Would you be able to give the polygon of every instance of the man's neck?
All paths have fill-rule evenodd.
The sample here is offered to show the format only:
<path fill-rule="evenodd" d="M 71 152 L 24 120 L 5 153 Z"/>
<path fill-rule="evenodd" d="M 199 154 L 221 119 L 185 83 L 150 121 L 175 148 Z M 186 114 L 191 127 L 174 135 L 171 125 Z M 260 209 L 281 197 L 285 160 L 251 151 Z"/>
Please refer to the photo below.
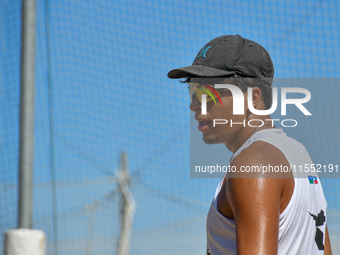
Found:
<path fill-rule="evenodd" d="M 233 137 L 233 139 L 225 143 L 226 148 L 229 150 L 233 153 L 235 153 L 253 134 L 261 130 L 272 128 L 272 122 L 270 121 L 264 121 L 267 119 L 271 119 L 270 116 L 263 116 L 260 118 L 256 118 L 258 119 L 262 119 L 264 123 L 264 125 L 258 128 L 256 127 L 252 127 L 248 126 L 241 128 L 237 135 Z"/>

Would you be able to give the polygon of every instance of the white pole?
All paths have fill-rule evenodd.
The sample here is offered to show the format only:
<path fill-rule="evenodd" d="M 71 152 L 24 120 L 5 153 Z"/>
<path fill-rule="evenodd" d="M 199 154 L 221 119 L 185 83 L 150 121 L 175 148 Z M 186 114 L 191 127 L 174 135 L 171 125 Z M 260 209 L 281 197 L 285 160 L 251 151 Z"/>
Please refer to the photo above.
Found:
<path fill-rule="evenodd" d="M 35 83 L 35 48 L 36 14 L 36 4 L 35 0 L 22 0 L 22 28 L 21 61 L 21 88 L 20 111 L 20 137 L 19 160 L 19 169 L 18 214 L 18 228 L 32 228 L 32 210 L 33 198 L 32 194 L 34 143 L 34 105 Z"/>
<path fill-rule="evenodd" d="M 120 225 L 121 230 L 117 250 L 117 255 L 129 255 L 130 242 L 132 227 L 133 219 L 136 205 L 129 187 L 130 183 L 130 179 L 127 167 L 127 163 L 126 154 L 122 152 L 121 156 L 121 160 L 120 169 L 119 173 L 116 173 L 118 184 L 119 184 L 122 196 L 121 197 Z"/>

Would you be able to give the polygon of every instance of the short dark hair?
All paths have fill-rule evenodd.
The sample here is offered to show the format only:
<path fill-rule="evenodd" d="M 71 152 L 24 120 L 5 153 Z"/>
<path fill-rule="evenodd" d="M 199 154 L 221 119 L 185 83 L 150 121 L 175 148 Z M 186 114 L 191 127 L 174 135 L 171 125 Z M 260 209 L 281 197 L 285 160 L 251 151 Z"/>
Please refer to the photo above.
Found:
<path fill-rule="evenodd" d="M 222 79 L 218 82 L 222 83 L 232 83 L 232 84 L 240 87 L 243 89 L 250 87 L 258 87 L 261 91 L 261 95 L 266 109 L 270 109 L 272 105 L 272 88 L 260 78 L 257 78 L 245 77 L 235 74 L 233 76 L 225 77 L 213 77 L 211 78 Z M 188 77 L 184 80 L 180 81 L 182 83 L 189 83 L 191 78 L 200 78 L 198 77 Z"/>

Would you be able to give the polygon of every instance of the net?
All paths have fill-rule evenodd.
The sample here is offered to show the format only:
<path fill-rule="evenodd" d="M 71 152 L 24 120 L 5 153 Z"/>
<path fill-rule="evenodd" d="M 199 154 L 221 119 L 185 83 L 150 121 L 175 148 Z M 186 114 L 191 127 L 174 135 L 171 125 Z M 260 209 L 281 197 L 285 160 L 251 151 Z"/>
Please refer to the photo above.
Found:
<path fill-rule="evenodd" d="M 33 227 L 45 231 L 47 238 L 47 254 L 112 254 L 116 249 L 120 233 L 120 191 L 115 172 L 119 170 L 121 151 L 127 154 L 131 191 L 137 204 L 132 231 L 130 254 L 197 254 L 205 251 L 205 219 L 219 179 L 190 179 L 190 115 L 188 107 L 190 100 L 186 85 L 167 79 L 166 73 L 173 68 L 190 65 L 202 46 L 215 37 L 225 34 L 239 34 L 264 46 L 272 57 L 275 67 L 275 78 L 324 78 L 337 77 L 339 73 L 339 3 L 335 1 L 270 1 L 242 1 L 229 3 L 224 1 L 80 1 L 71 1 L 37 1 L 36 80 L 34 181 L 34 204 Z M 17 228 L 17 205 L 18 161 L 21 1 L 5 0 L 0 3 L 1 79 L 0 167 L 0 226 L 2 234 L 6 229 Z M 339 113 L 328 101 L 340 92 L 338 87 L 317 88 L 312 95 L 320 98 L 319 104 L 330 111 L 323 116 L 327 132 L 319 124 L 307 129 L 297 128 L 292 135 L 314 148 L 312 154 L 330 163 L 338 164 L 339 144 L 336 139 Z M 340 232 L 339 179 L 321 179 L 328 204 L 328 223 L 334 253 L 340 252 Z M 317 136 L 317 143 L 310 142 Z M 226 149 L 226 158 L 231 156 Z M 1 235 L 0 246 L 4 243 Z M 333 123 L 334 129 L 327 123 Z"/>

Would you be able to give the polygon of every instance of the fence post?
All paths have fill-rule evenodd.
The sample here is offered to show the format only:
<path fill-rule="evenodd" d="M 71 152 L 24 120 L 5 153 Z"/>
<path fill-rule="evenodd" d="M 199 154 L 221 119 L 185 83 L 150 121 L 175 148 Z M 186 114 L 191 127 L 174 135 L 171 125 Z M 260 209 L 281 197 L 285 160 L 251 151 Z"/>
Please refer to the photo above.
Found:
<path fill-rule="evenodd" d="M 18 199 L 18 228 L 32 228 L 33 194 L 32 190 L 33 182 L 33 168 L 34 146 L 34 105 L 35 83 L 35 54 L 36 20 L 36 4 L 35 0 L 22 0 L 22 26 L 21 59 L 21 75 L 20 79 L 21 87 L 20 110 L 20 134 L 19 157 L 19 176 Z"/>

